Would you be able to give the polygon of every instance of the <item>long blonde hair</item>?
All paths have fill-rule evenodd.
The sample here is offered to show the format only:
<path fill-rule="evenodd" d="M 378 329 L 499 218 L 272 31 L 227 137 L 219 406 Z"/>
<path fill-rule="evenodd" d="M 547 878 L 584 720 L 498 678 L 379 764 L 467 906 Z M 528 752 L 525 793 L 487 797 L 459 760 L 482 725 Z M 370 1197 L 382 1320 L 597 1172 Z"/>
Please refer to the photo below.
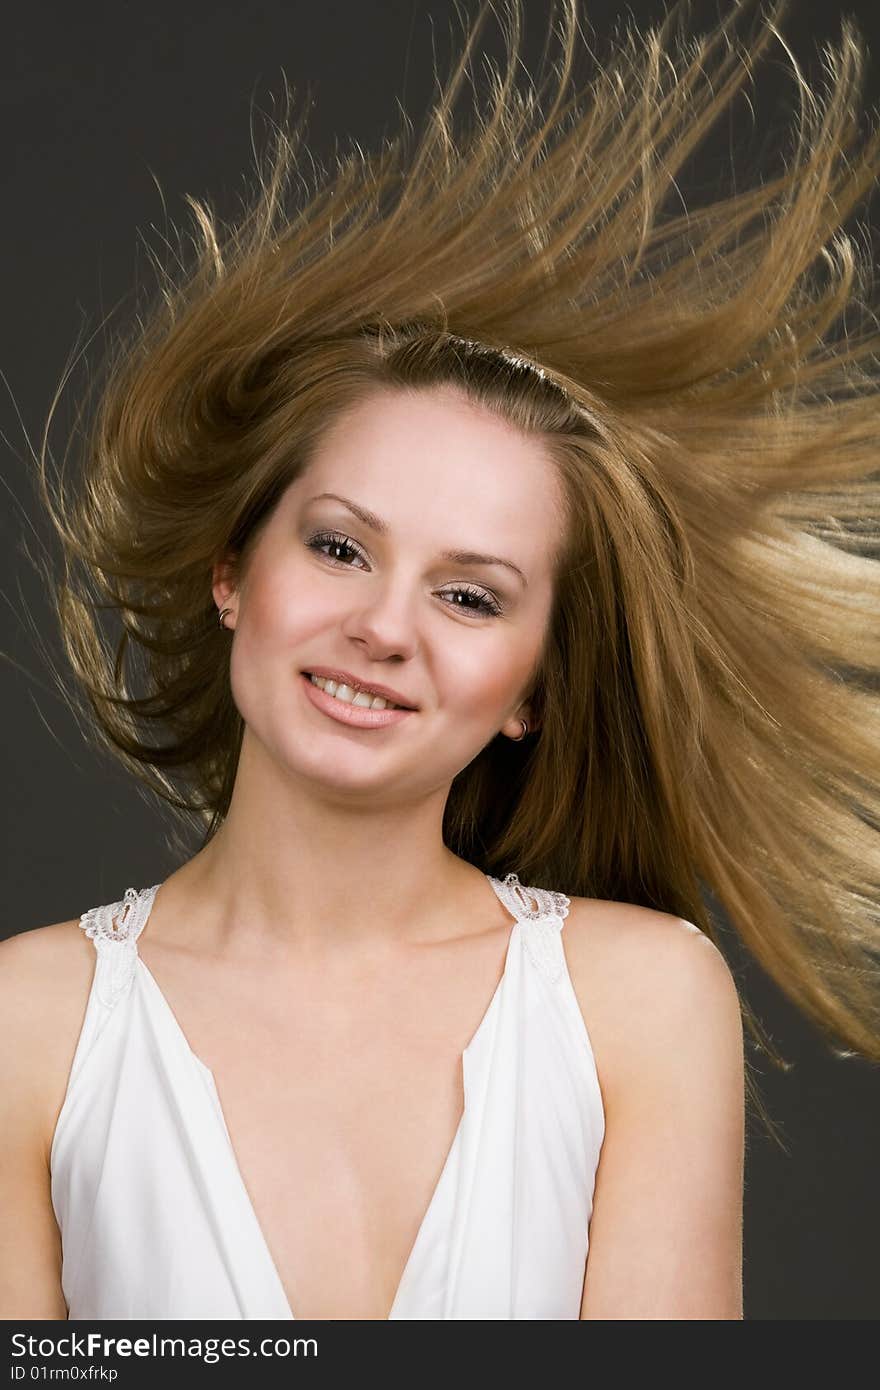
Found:
<path fill-rule="evenodd" d="M 230 549 L 244 564 L 275 502 L 337 412 L 373 391 L 450 383 L 545 441 L 562 479 L 567 506 L 552 616 L 533 682 L 541 733 L 519 745 L 497 736 L 453 781 L 443 824 L 447 845 L 481 868 L 578 895 L 630 901 L 688 918 L 719 943 L 709 892 L 755 959 L 837 1046 L 878 1061 L 878 699 L 866 676 L 878 670 L 877 463 L 876 348 L 865 253 L 843 226 L 877 180 L 880 136 L 858 128 L 862 54 L 850 23 L 827 58 L 827 85 L 816 93 L 791 64 L 799 111 L 781 168 L 753 186 L 684 211 L 676 176 L 768 49 L 781 50 L 778 5 L 739 36 L 754 5 L 739 5 L 707 36 L 685 38 L 677 11 L 657 31 L 630 31 L 586 84 L 571 91 L 575 60 L 584 47 L 577 0 L 562 0 L 550 95 L 519 79 L 520 0 L 484 2 L 410 158 L 411 125 L 371 156 L 356 148 L 327 172 L 309 155 L 288 107 L 272 132 L 255 199 L 230 225 L 193 198 L 195 261 L 174 274 L 158 265 L 161 293 L 110 355 L 76 475 L 51 477 L 45 446 L 38 461 L 41 496 L 61 544 L 62 574 L 46 571 L 87 727 L 184 821 L 210 838 L 228 810 L 244 725 L 230 693 L 228 649 L 211 594 L 212 561 Z M 454 105 L 470 79 L 476 40 L 490 11 L 503 21 L 507 55 L 468 136 L 454 134 Z M 101 629 L 102 608 L 122 623 L 114 638 Z M 759 1047 L 768 1042 L 749 1009 L 744 1014 Z"/>

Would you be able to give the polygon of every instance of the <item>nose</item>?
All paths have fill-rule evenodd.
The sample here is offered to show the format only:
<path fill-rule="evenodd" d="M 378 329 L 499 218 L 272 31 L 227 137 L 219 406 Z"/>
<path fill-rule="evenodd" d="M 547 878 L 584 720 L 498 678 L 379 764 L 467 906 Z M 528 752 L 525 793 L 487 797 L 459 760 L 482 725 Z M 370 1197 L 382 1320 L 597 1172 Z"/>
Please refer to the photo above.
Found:
<path fill-rule="evenodd" d="M 394 584 L 390 580 L 370 586 L 365 585 L 358 604 L 350 608 L 343 623 L 343 633 L 352 640 L 362 643 L 375 659 L 394 657 L 409 660 L 418 649 L 418 635 L 412 594 L 405 592 L 403 581 Z"/>

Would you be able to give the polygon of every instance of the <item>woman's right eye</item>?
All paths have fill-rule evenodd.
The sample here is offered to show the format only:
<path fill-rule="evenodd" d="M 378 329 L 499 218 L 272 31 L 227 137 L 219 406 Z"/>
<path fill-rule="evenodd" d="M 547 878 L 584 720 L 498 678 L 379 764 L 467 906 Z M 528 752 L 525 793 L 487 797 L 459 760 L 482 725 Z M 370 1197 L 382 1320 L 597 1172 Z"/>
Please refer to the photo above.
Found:
<path fill-rule="evenodd" d="M 340 533 L 330 532 L 322 532 L 311 536 L 307 543 L 308 548 L 318 553 L 322 553 L 325 546 L 329 546 L 338 551 L 346 551 L 353 555 L 360 555 L 360 551 L 352 544 L 351 539 Z M 333 554 L 324 556 L 332 562 L 345 565 L 346 561 Z"/>

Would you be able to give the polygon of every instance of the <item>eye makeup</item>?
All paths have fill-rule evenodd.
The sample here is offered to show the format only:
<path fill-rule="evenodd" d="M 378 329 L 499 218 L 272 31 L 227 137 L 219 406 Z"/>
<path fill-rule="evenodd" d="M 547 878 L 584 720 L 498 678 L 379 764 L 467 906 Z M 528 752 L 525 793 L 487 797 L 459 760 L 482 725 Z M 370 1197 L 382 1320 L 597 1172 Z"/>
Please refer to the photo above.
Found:
<path fill-rule="evenodd" d="M 340 552 L 350 557 L 365 558 L 360 546 L 347 534 L 334 530 L 317 530 L 309 534 L 305 543 L 310 550 L 323 556 L 329 564 L 347 568 L 355 568 L 349 560 L 341 557 Z M 504 607 L 498 596 L 488 589 L 467 583 L 445 586 L 440 592 L 454 595 L 453 607 L 479 617 L 495 617 L 503 615 Z M 472 599 L 474 606 L 469 606 Z"/>

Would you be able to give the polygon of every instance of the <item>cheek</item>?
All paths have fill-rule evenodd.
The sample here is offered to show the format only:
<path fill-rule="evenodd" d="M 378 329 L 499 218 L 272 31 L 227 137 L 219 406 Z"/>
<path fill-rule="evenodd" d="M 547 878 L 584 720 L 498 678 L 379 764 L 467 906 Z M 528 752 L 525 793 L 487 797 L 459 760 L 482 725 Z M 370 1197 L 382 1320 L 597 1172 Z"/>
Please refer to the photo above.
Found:
<path fill-rule="evenodd" d="M 449 653 L 449 660 L 443 664 L 442 683 L 445 704 L 478 719 L 485 718 L 491 722 L 511 705 L 528 673 L 528 665 L 525 659 L 518 661 L 505 642 L 462 644 L 459 650 Z"/>
<path fill-rule="evenodd" d="M 281 556 L 255 569 L 249 578 L 240 626 L 242 646 L 283 657 L 326 625 L 329 609 L 327 588 L 317 583 L 307 566 L 297 563 L 294 558 Z"/>

